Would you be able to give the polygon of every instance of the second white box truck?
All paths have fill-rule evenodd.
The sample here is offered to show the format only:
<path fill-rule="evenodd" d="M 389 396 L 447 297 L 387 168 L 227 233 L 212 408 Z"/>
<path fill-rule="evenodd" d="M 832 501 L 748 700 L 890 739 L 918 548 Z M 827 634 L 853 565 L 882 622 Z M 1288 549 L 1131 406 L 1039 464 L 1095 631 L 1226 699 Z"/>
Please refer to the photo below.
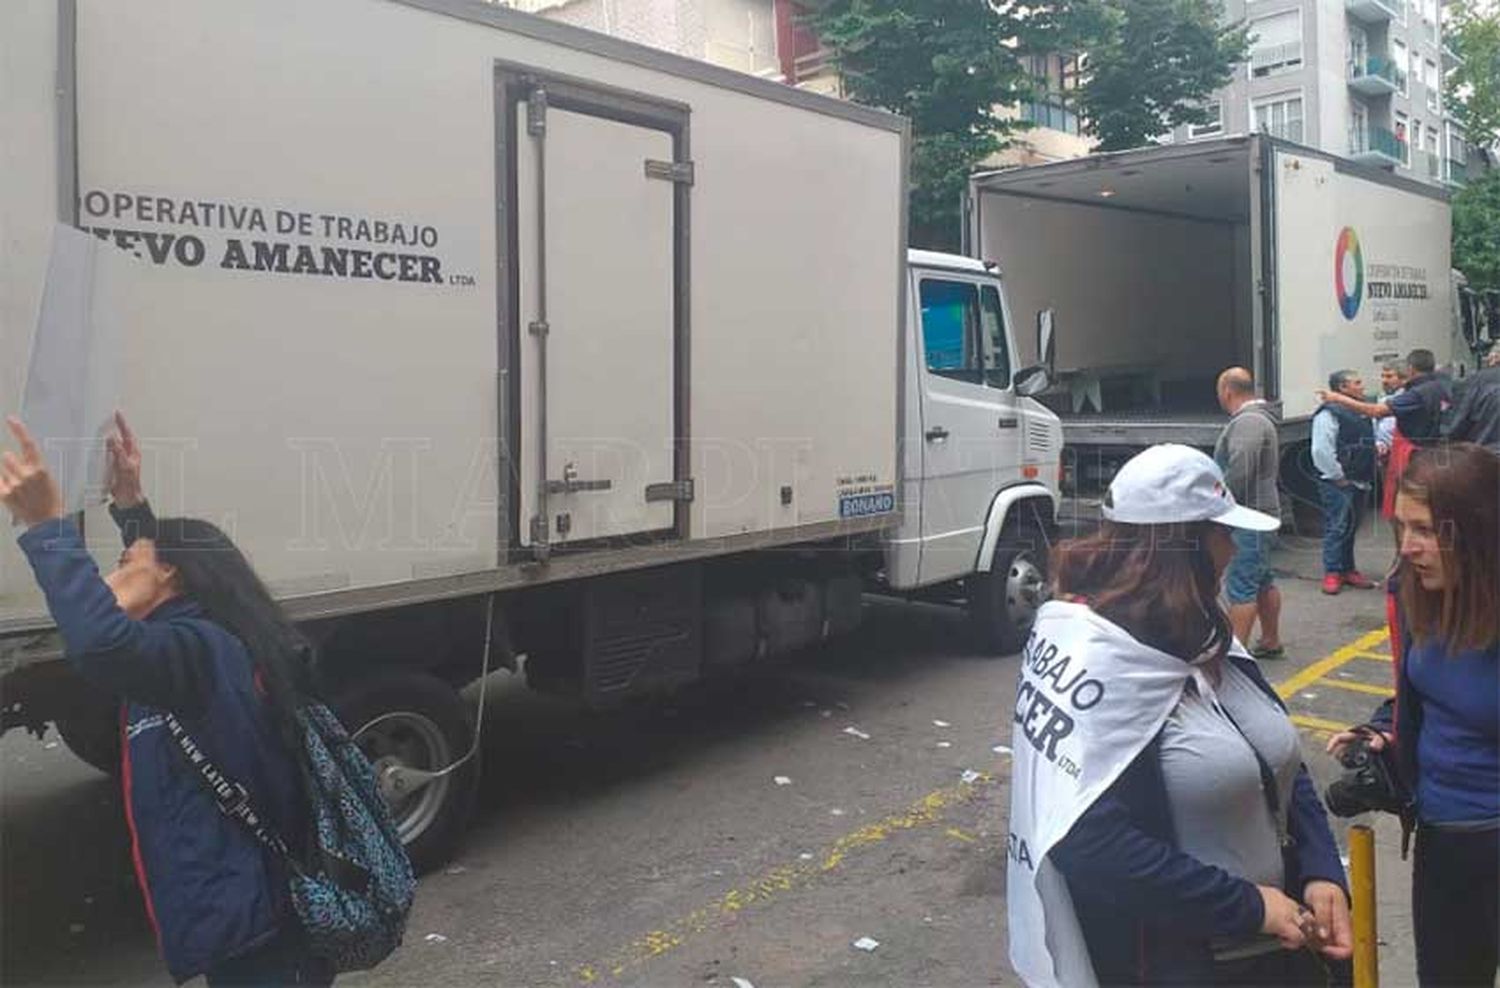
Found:
<path fill-rule="evenodd" d="M 1144 445 L 1170 440 L 1210 448 L 1226 421 L 1215 400 L 1215 376 L 1234 364 L 1251 369 L 1265 397 L 1280 406 L 1286 450 L 1282 474 L 1294 497 L 1315 506 L 1318 498 L 1305 455 L 1316 392 L 1336 369 L 1354 369 L 1373 384 L 1382 364 L 1421 346 L 1461 374 L 1472 358 L 1451 313 L 1450 209 L 1444 190 L 1265 136 L 1255 134 L 1150 148 L 978 175 L 971 182 L 967 233 L 972 254 L 1000 263 L 1018 316 L 1052 308 L 1057 324 L 1054 389 L 1043 399 L 1061 415 L 1069 454 L 1070 488 L 1088 498 L 1097 495 L 1119 464 Z"/>

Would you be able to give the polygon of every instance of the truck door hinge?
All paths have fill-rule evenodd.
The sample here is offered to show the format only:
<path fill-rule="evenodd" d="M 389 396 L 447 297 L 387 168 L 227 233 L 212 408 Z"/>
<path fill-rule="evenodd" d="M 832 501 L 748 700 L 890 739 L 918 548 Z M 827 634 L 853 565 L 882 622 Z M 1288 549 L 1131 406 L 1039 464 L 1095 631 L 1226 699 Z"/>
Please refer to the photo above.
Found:
<path fill-rule="evenodd" d="M 649 484 L 645 489 L 645 498 L 647 502 L 675 501 L 680 502 L 693 502 L 695 494 L 694 481 L 690 478 L 680 481 Z"/>
<path fill-rule="evenodd" d="M 694 164 L 690 161 L 674 162 L 647 159 L 644 164 L 646 177 L 690 186 L 694 184 L 695 178 Z"/>
<path fill-rule="evenodd" d="M 546 117 L 548 102 L 546 90 L 538 86 L 528 95 L 526 117 L 528 134 L 534 136 L 544 136 L 546 132 Z"/>

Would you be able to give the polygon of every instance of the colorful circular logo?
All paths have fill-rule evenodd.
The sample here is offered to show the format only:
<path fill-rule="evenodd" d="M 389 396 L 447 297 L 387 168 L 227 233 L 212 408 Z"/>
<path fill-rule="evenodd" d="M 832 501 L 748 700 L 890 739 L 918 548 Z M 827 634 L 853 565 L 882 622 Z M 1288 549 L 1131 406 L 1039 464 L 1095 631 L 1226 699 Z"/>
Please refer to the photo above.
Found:
<path fill-rule="evenodd" d="M 1355 230 L 1345 226 L 1338 238 L 1335 253 L 1335 286 L 1340 308 L 1346 319 L 1353 320 L 1358 313 L 1364 292 L 1364 268 L 1361 248 Z"/>

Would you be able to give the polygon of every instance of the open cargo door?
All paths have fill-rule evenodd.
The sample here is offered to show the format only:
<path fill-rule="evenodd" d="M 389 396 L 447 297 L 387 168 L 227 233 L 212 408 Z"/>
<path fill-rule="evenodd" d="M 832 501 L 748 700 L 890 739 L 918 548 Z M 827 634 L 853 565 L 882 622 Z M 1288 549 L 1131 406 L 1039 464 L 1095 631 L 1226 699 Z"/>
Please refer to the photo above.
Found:
<path fill-rule="evenodd" d="M 515 116 L 516 150 L 517 285 L 520 397 L 519 544 L 543 555 L 549 546 L 672 533 L 676 502 L 689 496 L 674 481 L 678 428 L 678 188 L 691 181 L 691 165 L 675 160 L 679 140 L 673 122 L 633 112 L 616 97 L 592 105 L 586 97 L 535 82 L 525 89 Z"/>

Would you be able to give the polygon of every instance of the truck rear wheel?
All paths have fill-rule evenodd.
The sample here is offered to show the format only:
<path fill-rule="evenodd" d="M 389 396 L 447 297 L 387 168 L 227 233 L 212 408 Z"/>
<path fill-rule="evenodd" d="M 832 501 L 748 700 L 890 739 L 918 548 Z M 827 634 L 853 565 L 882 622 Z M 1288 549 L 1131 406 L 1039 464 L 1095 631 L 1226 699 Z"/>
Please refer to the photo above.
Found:
<path fill-rule="evenodd" d="M 1024 646 L 1041 605 L 1047 598 L 1047 564 L 1046 541 L 1039 530 L 1026 525 L 1001 534 L 989 572 L 973 574 L 968 581 L 969 611 L 979 645 L 988 655 L 1009 655 L 1018 652 Z"/>
<path fill-rule="evenodd" d="M 474 737 L 467 706 L 457 692 L 445 682 L 430 675 L 395 670 L 349 688 L 336 697 L 333 708 L 380 775 L 394 766 L 436 772 L 452 765 L 469 752 Z M 428 872 L 450 858 L 462 835 L 473 804 L 479 776 L 479 753 L 454 771 L 400 795 L 386 794 L 397 828 L 418 873 Z"/>

